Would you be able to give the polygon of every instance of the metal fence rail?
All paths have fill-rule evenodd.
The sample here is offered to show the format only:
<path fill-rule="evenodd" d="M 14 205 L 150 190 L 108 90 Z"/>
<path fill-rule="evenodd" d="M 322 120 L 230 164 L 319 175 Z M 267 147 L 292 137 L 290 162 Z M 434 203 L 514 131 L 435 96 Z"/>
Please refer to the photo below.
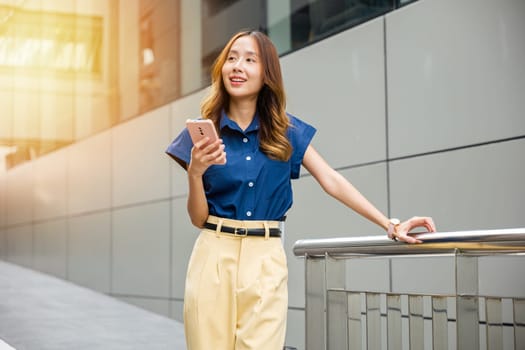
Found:
<path fill-rule="evenodd" d="M 525 228 L 515 229 L 418 234 L 424 244 L 410 245 L 393 241 L 381 236 L 303 240 L 297 241 L 294 246 L 294 255 L 305 258 L 305 278 L 306 350 L 381 349 L 432 349 L 436 350 L 525 349 L 525 286 L 523 270 L 525 266 Z M 450 272 L 451 289 L 421 292 L 420 288 L 405 290 L 395 280 L 404 278 L 395 269 L 396 260 L 415 258 L 418 264 L 429 259 L 442 258 L 450 260 L 453 267 Z M 480 260 L 492 257 L 510 259 L 514 269 L 496 272 L 496 275 L 513 274 L 513 279 L 518 282 L 502 295 L 480 294 L 480 285 L 491 285 L 483 281 L 487 278 L 479 267 L 491 266 L 491 261 Z M 351 268 L 355 261 L 381 260 L 384 270 L 379 276 L 371 276 L 367 279 L 381 278 L 389 280 L 386 287 L 356 289 L 353 279 L 364 279 Z M 421 283 L 432 278 L 433 271 L 428 269 L 429 276 L 421 279 Z"/>

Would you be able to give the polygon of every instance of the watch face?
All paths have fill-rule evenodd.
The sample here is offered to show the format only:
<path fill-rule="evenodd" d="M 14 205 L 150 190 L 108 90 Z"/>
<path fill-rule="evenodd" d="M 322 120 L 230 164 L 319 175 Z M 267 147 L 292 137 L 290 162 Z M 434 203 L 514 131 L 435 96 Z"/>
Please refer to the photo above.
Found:
<path fill-rule="evenodd" d="M 394 225 L 398 225 L 400 224 L 400 220 L 396 218 L 392 218 L 391 220 L 390 218 L 390 223 Z"/>

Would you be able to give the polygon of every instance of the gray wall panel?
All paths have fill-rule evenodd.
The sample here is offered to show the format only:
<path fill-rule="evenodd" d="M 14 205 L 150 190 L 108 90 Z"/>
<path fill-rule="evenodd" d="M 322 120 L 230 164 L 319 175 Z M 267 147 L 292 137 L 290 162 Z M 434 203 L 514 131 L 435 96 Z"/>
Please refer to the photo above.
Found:
<path fill-rule="evenodd" d="M 4 174 L 0 174 L 0 259 L 7 259 L 7 208 L 7 178 Z"/>
<path fill-rule="evenodd" d="M 186 197 L 182 198 L 177 198 L 172 201 L 172 251 L 172 261 L 171 265 L 172 277 L 172 293 L 170 297 L 182 299 L 184 296 L 184 291 L 186 272 L 189 260 L 194 243 L 200 231 L 200 230 L 191 224 L 186 208 Z"/>
<path fill-rule="evenodd" d="M 8 225 L 32 222 L 33 216 L 33 212 L 34 202 L 33 189 L 34 167 L 33 163 L 26 163 L 10 170 L 7 174 L 7 191 L 6 202 L 8 203 L 7 210 L 7 221 Z"/>
<path fill-rule="evenodd" d="M 166 155 L 167 158 L 169 158 L 170 166 L 171 190 L 172 196 L 176 196 L 178 198 L 186 198 L 188 190 L 187 172 L 175 161 L 170 157 Z"/>
<path fill-rule="evenodd" d="M 112 293 L 130 296 L 147 296 L 169 298 L 170 278 L 169 270 L 170 262 L 169 201 L 155 203 L 131 207 L 113 211 L 112 222 L 112 255 L 113 259 L 112 272 Z"/>
<path fill-rule="evenodd" d="M 111 207 L 111 131 L 108 130 L 84 140 L 69 149 L 68 158 L 68 210 L 70 214 L 84 213 Z"/>
<path fill-rule="evenodd" d="M 0 228 L 3 227 L 7 226 L 7 177 L 4 172 L 3 174 L 0 174 Z"/>
<path fill-rule="evenodd" d="M 169 195 L 170 188 L 169 181 L 169 161 L 164 154 L 164 150 L 170 139 L 169 130 L 169 123 L 170 109 L 168 105 L 147 113 L 143 117 L 133 119 L 112 129 L 112 205 L 117 206 L 165 198 Z"/>
<path fill-rule="evenodd" d="M 525 134 L 525 118 L 523 118 L 525 86 L 525 41 L 523 37 L 525 30 L 525 2 L 521 0 L 467 0 L 463 1 L 444 0 L 440 1 L 421 1 L 386 15 L 387 31 L 389 129 L 389 147 L 390 157 L 395 157 L 511 137 Z"/>
<path fill-rule="evenodd" d="M 401 257 L 392 259 L 392 292 L 401 294 L 418 293 L 429 295 L 436 294 L 454 295 L 455 291 L 455 264 L 454 257 L 437 257 L 426 256 L 422 257 L 404 258 Z"/>
<path fill-rule="evenodd" d="M 35 224 L 33 238 L 34 242 L 33 251 L 34 258 L 33 263 L 34 268 L 45 273 L 50 274 L 65 279 L 67 278 L 67 270 L 66 266 L 67 260 L 67 222 L 64 218 L 57 220 L 53 220 Z"/>
<path fill-rule="evenodd" d="M 344 32 L 282 58 L 282 66 L 288 100 L 288 111 L 313 124 L 319 131 L 313 143 L 333 167 L 338 167 L 386 159 L 385 132 L 385 95 L 384 72 L 383 20 L 379 18 L 348 31 Z"/>
<path fill-rule="evenodd" d="M 494 144 L 392 162 L 390 167 L 391 193 L 391 206 L 393 215 L 405 218 L 414 215 L 433 215 L 439 231 L 446 231 L 524 227 L 525 223 L 523 212 L 525 205 L 525 187 L 522 182 L 525 177 L 525 162 L 519 161 L 525 153 L 525 140 L 520 140 Z"/>
<path fill-rule="evenodd" d="M 305 339 L 304 335 L 305 323 L 305 314 L 304 310 L 293 309 L 289 309 L 287 317 L 288 318 L 285 345 L 297 348 L 299 350 L 305 349 Z"/>
<path fill-rule="evenodd" d="M 0 228 L 0 259 L 3 260 L 7 260 L 7 228 Z"/>
<path fill-rule="evenodd" d="M 345 289 L 352 291 L 366 291 L 381 292 L 385 293 L 390 291 L 390 277 L 389 262 L 387 258 L 375 259 L 366 259 L 357 258 L 353 259 L 350 259 L 345 262 Z"/>
<path fill-rule="evenodd" d="M 6 255 L 6 259 L 10 262 L 31 268 L 33 267 L 33 225 L 23 225 L 14 227 L 8 228 L 6 232 L 7 248 Z"/>
<path fill-rule="evenodd" d="M 171 301 L 170 318 L 174 319 L 180 322 L 183 322 L 183 301 L 175 300 L 177 301 Z"/>
<path fill-rule="evenodd" d="M 36 160 L 34 164 L 34 201 L 33 199 L 34 207 L 33 218 L 36 220 L 48 219 L 66 215 L 67 209 L 67 197 L 66 193 L 67 189 L 67 149 L 64 148 L 51 153 Z"/>
<path fill-rule="evenodd" d="M 71 217 L 69 221 L 68 254 L 68 279 L 73 282 L 104 293 L 109 293 L 111 284 L 111 213 L 108 211 L 84 215 Z"/>
<path fill-rule="evenodd" d="M 0 260 L 7 260 L 7 229 L 2 227 L 0 227 Z"/>
<path fill-rule="evenodd" d="M 480 294 L 488 296 L 510 297 L 519 298 L 525 298 L 525 279 L 518 276 L 523 276 L 523 268 L 525 265 L 525 256 L 515 255 L 511 256 L 490 256 L 479 258 L 479 290 Z"/>

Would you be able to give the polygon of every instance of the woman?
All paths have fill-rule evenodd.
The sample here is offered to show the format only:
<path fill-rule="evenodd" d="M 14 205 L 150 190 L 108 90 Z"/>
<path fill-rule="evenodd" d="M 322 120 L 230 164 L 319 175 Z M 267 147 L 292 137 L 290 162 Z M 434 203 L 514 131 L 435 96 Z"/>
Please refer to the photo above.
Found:
<path fill-rule="evenodd" d="M 401 223 L 396 219 L 388 219 L 356 190 L 345 178 L 327 164 L 310 143 L 316 131 L 313 127 L 285 112 L 285 96 L 278 54 L 273 44 L 265 34 L 255 31 L 243 31 L 234 35 L 223 49 L 213 66 L 211 90 L 201 108 L 202 118 L 213 120 L 221 138 L 213 143 L 206 139 L 193 144 L 186 128 L 167 149 L 167 153 L 187 170 L 189 187 L 187 207 L 191 222 L 202 230 L 196 242 L 189 263 L 185 290 L 184 319 L 188 349 L 193 350 L 265 350 L 282 349 L 285 336 L 287 305 L 287 270 L 286 259 L 280 239 L 280 228 L 287 211 L 292 205 L 291 179 L 298 178 L 301 163 L 327 193 L 368 219 L 384 228 L 392 239 L 413 243 L 420 242 L 407 234 L 413 227 L 423 226 L 429 231 L 435 231 L 435 227 L 430 217 L 415 217 Z"/>

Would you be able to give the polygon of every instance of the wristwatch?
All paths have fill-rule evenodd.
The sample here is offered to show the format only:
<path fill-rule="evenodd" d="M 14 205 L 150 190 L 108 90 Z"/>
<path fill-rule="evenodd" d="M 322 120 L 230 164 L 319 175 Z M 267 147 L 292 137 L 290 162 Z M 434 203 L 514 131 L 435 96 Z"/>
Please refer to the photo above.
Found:
<path fill-rule="evenodd" d="M 400 224 L 400 220 L 396 218 L 390 218 L 389 221 L 388 229 L 387 233 L 388 237 L 389 238 L 395 241 L 397 241 L 397 229 Z"/>

